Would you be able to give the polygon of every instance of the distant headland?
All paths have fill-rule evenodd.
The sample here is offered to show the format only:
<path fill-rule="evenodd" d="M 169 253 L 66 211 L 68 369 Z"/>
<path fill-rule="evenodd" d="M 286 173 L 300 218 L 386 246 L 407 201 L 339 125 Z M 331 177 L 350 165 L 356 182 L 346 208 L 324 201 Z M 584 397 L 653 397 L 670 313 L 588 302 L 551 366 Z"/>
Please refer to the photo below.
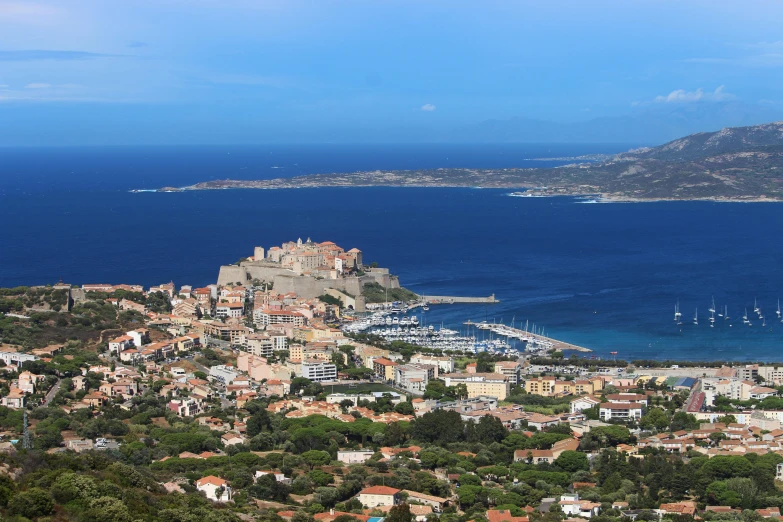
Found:
<path fill-rule="evenodd" d="M 483 169 L 452 168 L 388 171 L 378 170 L 331 174 L 317 174 L 265 180 L 212 180 L 184 187 L 163 187 L 156 192 L 174 192 L 196 190 L 242 189 L 286 189 L 336 187 L 444 187 L 489 188 L 520 190 L 535 196 L 572 196 L 595 197 L 608 201 L 708 200 L 715 201 L 768 202 L 783 201 L 783 121 L 755 126 L 727 128 L 715 132 L 697 133 L 656 147 L 633 150 L 610 157 L 598 155 L 574 157 L 574 162 L 557 168 L 529 168 Z"/>

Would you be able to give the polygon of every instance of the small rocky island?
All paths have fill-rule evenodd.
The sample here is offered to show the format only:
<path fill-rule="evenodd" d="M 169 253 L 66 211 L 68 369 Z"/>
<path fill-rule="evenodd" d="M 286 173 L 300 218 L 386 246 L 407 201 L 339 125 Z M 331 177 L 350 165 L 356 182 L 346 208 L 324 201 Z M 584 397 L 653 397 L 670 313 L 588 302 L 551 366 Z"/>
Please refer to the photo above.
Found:
<path fill-rule="evenodd" d="M 783 201 L 783 121 L 756 126 L 729 128 L 714 132 L 697 133 L 656 147 L 633 150 L 610 157 L 581 157 L 574 162 L 557 168 L 464 169 L 456 168 L 390 171 L 370 171 L 339 174 L 318 174 L 267 180 L 214 180 L 179 188 L 167 187 L 159 191 L 234 189 L 277 189 L 339 187 L 467 187 L 516 189 L 526 191 L 517 195 L 552 196 L 588 196 L 610 201 L 699 200 L 734 201 Z"/>

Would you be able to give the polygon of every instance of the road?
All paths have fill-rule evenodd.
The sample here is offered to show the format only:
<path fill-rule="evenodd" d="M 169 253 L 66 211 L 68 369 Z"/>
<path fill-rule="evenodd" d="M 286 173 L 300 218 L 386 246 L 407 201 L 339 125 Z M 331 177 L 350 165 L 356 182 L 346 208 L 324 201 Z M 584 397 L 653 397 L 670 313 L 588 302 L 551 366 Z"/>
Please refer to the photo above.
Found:
<path fill-rule="evenodd" d="M 699 381 L 696 386 L 693 387 L 690 393 L 681 410 L 690 413 L 694 413 L 699 411 L 704 401 L 704 395 L 701 391 L 701 381 Z"/>
<path fill-rule="evenodd" d="M 235 404 L 231 401 L 225 398 L 225 389 L 219 396 L 222 409 L 227 409 L 233 407 Z M 209 368 L 197 362 L 192 358 L 190 359 L 186 359 L 201 371 L 208 375 L 209 373 Z"/>
<path fill-rule="evenodd" d="M 49 392 L 46 395 L 44 401 L 44 406 L 48 406 L 50 402 L 55 396 L 59 390 L 61 386 L 62 380 L 58 378 L 57 382 L 53 385 Z"/>

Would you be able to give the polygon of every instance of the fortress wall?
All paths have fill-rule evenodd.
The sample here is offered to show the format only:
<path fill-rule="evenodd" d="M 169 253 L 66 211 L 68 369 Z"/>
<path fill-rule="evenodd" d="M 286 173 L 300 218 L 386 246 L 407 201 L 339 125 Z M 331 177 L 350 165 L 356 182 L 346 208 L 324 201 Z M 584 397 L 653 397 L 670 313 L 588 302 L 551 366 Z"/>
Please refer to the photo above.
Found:
<path fill-rule="evenodd" d="M 317 280 L 311 277 L 295 275 L 292 271 L 263 263 L 257 263 L 249 262 L 237 266 L 231 265 L 221 266 L 218 278 L 218 285 L 224 285 L 237 282 L 244 283 L 256 279 L 273 283 L 275 290 L 282 293 L 293 292 L 305 298 L 312 298 L 324 294 L 326 288 L 332 288 L 354 296 L 360 296 L 364 283 L 376 282 L 387 288 L 399 288 L 399 279 L 395 276 L 391 276 L 387 271 L 369 272 L 362 276 L 333 280 L 329 279 Z"/>
<path fill-rule="evenodd" d="M 241 266 L 232 266 L 221 266 L 220 269 L 217 284 L 220 285 L 225 285 L 237 282 L 245 283 L 247 279 L 246 271 Z"/>

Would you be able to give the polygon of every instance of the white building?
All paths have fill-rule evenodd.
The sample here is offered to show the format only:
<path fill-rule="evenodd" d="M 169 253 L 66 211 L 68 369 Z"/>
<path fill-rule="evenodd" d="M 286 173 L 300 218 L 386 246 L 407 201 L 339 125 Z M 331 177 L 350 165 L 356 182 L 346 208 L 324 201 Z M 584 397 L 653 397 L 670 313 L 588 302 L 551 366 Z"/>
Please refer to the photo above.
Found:
<path fill-rule="evenodd" d="M 601 403 L 599 400 L 589 396 L 583 396 L 575 399 L 570 402 L 570 412 L 575 413 L 583 411 L 583 410 L 592 408 Z"/>
<path fill-rule="evenodd" d="M 134 330 L 126 332 L 126 335 L 132 338 L 134 346 L 141 347 L 148 339 L 148 331 L 144 330 L 138 331 Z"/>
<path fill-rule="evenodd" d="M 399 496 L 400 490 L 394 488 L 383 486 L 374 486 L 361 490 L 359 493 L 359 500 L 364 507 L 368 508 L 372 508 L 380 506 L 393 506 L 399 503 Z"/>
<path fill-rule="evenodd" d="M 325 381 L 333 381 L 337 379 L 337 369 L 335 364 L 325 362 L 312 360 L 314 361 L 304 361 L 301 363 L 302 377 L 306 378 L 312 381 L 318 382 Z"/>
<path fill-rule="evenodd" d="M 13 365 L 20 366 L 25 362 L 30 361 L 36 360 L 39 358 L 33 355 L 11 351 L 0 350 L 0 359 L 4 361 L 7 366 Z"/>
<path fill-rule="evenodd" d="M 363 464 L 374 455 L 374 451 L 367 449 L 363 450 L 339 450 L 337 453 L 337 460 L 345 464 Z"/>
<path fill-rule="evenodd" d="M 643 407 L 641 404 L 633 403 L 604 403 L 600 405 L 599 412 L 599 416 L 600 420 L 605 421 L 613 419 L 626 420 L 637 420 L 642 417 Z"/>
<path fill-rule="evenodd" d="M 196 487 L 198 491 L 205 493 L 206 497 L 210 500 L 218 502 L 226 502 L 231 500 L 232 496 L 232 491 L 227 481 L 218 477 L 212 475 L 199 479 L 196 483 Z"/>
<path fill-rule="evenodd" d="M 218 318 L 241 318 L 243 314 L 244 310 L 244 305 L 241 303 L 217 303 L 215 306 L 215 316 Z"/>
<path fill-rule="evenodd" d="M 172 411 L 180 417 L 191 417 L 199 414 L 201 410 L 199 405 L 194 399 L 174 399 L 168 403 L 168 409 Z"/>
<path fill-rule="evenodd" d="M 568 516 L 573 516 L 585 518 L 591 518 L 599 514 L 601 504 L 578 499 L 580 498 L 577 492 L 572 494 L 565 494 L 560 497 L 559 504 L 563 513 Z"/>
<path fill-rule="evenodd" d="M 425 364 L 412 364 L 399 365 L 394 367 L 394 383 L 407 390 L 414 391 L 424 391 L 429 380 L 434 379 L 437 374 L 437 366 Z"/>
<path fill-rule="evenodd" d="M 253 313 L 253 320 L 256 325 L 262 326 L 266 326 L 278 324 L 289 324 L 295 326 L 304 326 L 306 323 L 306 318 L 302 313 L 285 310 L 255 309 Z"/>
<path fill-rule="evenodd" d="M 452 357 L 446 356 L 440 356 L 428 355 L 419 353 L 412 356 L 410 360 L 411 363 L 433 365 L 437 367 L 435 378 L 438 378 L 439 373 L 450 373 L 454 372 L 454 361 Z"/>
<path fill-rule="evenodd" d="M 284 473 L 272 471 L 260 470 L 255 471 L 255 479 L 257 480 L 261 477 L 267 475 L 272 475 L 277 482 L 284 483 L 291 483 L 292 479 L 288 477 L 286 477 Z"/>
<path fill-rule="evenodd" d="M 218 365 L 210 367 L 209 378 L 226 386 L 230 385 L 237 379 L 238 375 L 234 367 L 228 367 L 224 365 Z"/>
<path fill-rule="evenodd" d="M 275 330 L 267 330 L 267 335 L 272 339 L 273 343 L 273 351 L 282 351 L 288 349 L 288 339 L 286 333 L 281 331 Z"/>
<path fill-rule="evenodd" d="M 121 352 L 134 346 L 134 341 L 133 337 L 128 335 L 124 335 L 116 338 L 112 339 L 108 342 L 108 348 L 110 353 L 120 354 Z M 141 344 L 135 346 L 140 347 Z"/>

